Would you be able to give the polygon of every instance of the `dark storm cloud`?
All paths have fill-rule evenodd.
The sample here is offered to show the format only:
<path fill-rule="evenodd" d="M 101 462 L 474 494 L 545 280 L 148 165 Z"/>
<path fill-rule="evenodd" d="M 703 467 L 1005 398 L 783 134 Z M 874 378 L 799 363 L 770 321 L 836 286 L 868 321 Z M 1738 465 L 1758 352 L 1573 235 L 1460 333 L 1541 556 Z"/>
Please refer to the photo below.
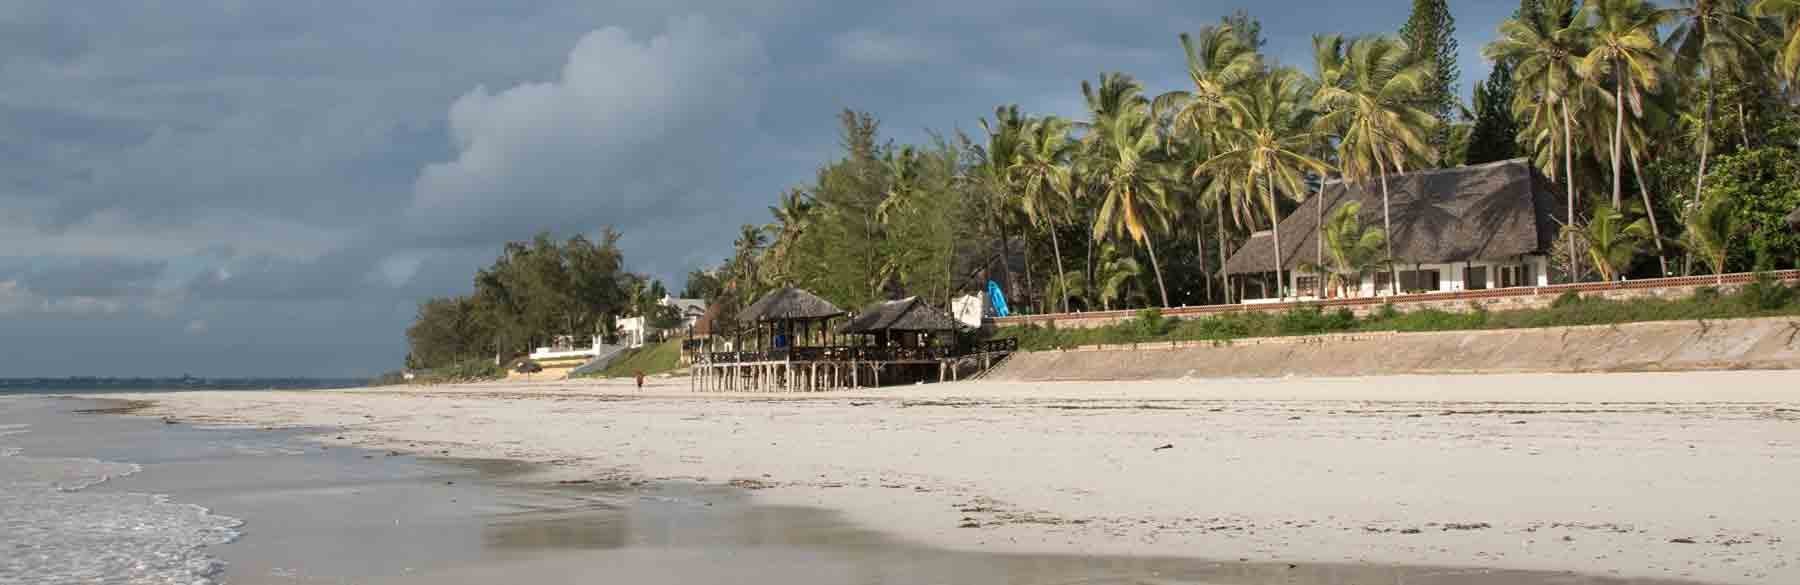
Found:
<path fill-rule="evenodd" d="M 1239 2 L 935 0 L 898 4 L 805 0 L 644 2 L 436 0 L 325 3 L 218 0 L 161 3 L 13 0 L 0 7 L 0 267 L 0 357 L 0 375 L 192 371 L 303 374 L 357 374 L 393 367 L 404 353 L 402 330 L 422 297 L 467 292 L 473 270 L 492 261 L 501 244 L 548 229 L 560 237 L 616 226 L 631 268 L 676 281 L 686 270 L 726 256 L 736 224 L 768 222 L 765 205 L 784 188 L 809 182 L 817 164 L 838 156 L 835 114 L 844 107 L 874 112 L 892 138 L 911 142 L 976 128 L 975 120 L 1010 102 L 1037 113 L 1080 114 L 1079 82 L 1109 70 L 1133 73 L 1157 93 L 1186 83 L 1175 37 L 1245 7 L 1263 19 L 1273 55 L 1305 67 L 1311 33 L 1392 31 L 1404 20 L 1409 2 L 1325 3 L 1308 0 Z M 1475 50 L 1512 6 L 1458 3 L 1465 85 L 1482 75 Z M 44 340 L 83 345 L 113 359 L 58 361 Z"/>
<path fill-rule="evenodd" d="M 166 261 L 100 257 L 81 257 L 77 258 L 48 258 L 36 259 L 28 263 L 21 259 L 0 259 L 0 280 L 15 283 L 19 288 L 44 297 L 83 297 L 104 299 L 147 294 L 168 266 Z"/>

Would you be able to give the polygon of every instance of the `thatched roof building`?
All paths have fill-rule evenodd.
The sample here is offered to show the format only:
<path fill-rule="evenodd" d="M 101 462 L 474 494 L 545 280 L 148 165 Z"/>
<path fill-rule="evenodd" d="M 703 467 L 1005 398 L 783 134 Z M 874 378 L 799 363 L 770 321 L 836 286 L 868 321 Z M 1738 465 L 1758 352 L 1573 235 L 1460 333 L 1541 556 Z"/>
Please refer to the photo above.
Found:
<path fill-rule="evenodd" d="M 826 300 L 802 289 L 788 287 L 772 291 L 739 313 L 738 322 L 745 323 L 819 320 L 844 315 L 845 312 Z"/>
<path fill-rule="evenodd" d="M 1563 208 L 1553 186 L 1525 158 L 1506 161 L 1388 176 L 1394 257 L 1398 263 L 1454 263 L 1548 253 L 1562 222 Z M 1318 205 L 1326 205 L 1325 214 L 1348 201 L 1361 201 L 1360 217 L 1366 226 L 1381 227 L 1383 206 L 1380 182 L 1373 180 L 1355 183 L 1333 180 L 1324 184 L 1321 195 L 1309 198 L 1280 223 L 1283 270 L 1290 270 L 1316 257 Z M 1273 236 L 1267 232 L 1258 232 L 1228 259 L 1224 271 L 1230 275 L 1273 272 L 1275 260 Z"/>
<path fill-rule="evenodd" d="M 947 314 L 930 306 L 916 296 L 894 301 L 878 302 L 867 307 L 859 314 L 837 330 L 840 334 L 873 334 L 883 332 L 936 332 L 957 330 L 959 324 Z"/>
<path fill-rule="evenodd" d="M 693 337 L 705 337 L 717 334 L 722 334 L 726 331 L 721 320 L 724 308 L 724 303 L 716 303 L 709 306 L 701 317 L 695 321 L 692 331 Z"/>

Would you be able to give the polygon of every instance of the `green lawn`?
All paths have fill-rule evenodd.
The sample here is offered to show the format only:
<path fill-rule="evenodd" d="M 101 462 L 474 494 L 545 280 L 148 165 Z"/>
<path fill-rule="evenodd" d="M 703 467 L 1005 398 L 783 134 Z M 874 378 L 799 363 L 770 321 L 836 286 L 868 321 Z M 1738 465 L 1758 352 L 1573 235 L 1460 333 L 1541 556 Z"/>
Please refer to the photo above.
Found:
<path fill-rule="evenodd" d="M 679 370 L 681 340 L 677 339 L 633 349 L 625 350 L 625 354 L 612 362 L 594 377 L 632 377 L 636 371 L 642 371 L 646 376 Z"/>
<path fill-rule="evenodd" d="M 996 336 L 1018 338 L 1022 350 L 1072 348 L 1086 345 L 1165 341 L 1228 341 L 1233 339 L 1365 331 L 1440 331 L 1594 325 L 1655 321 L 1739 318 L 1800 315 L 1800 292 L 1772 281 L 1760 281 L 1728 295 L 1711 288 L 1699 288 L 1691 297 L 1677 300 L 1642 299 L 1621 301 L 1582 297 L 1568 292 L 1547 308 L 1503 311 L 1489 311 L 1479 307 L 1457 312 L 1430 309 L 1402 312 L 1390 304 L 1361 319 L 1346 309 L 1326 312 L 1317 307 L 1302 307 L 1283 312 L 1239 312 L 1189 320 L 1165 317 L 1152 308 L 1141 312 L 1137 318 L 1106 327 L 1083 329 L 1062 329 L 1034 325 L 1002 328 Z"/>

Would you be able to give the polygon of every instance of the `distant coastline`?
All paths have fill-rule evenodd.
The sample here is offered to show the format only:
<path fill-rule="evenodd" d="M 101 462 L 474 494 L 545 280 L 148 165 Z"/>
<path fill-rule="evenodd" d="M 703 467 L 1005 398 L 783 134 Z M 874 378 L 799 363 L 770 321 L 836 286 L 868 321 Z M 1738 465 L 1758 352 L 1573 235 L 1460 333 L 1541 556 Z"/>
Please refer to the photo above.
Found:
<path fill-rule="evenodd" d="M 258 390 L 265 389 L 296 390 L 349 388 L 367 385 L 369 380 L 365 378 L 313 378 L 291 377 L 245 378 L 158 377 L 102 377 L 79 376 L 75 377 L 40 377 L 0 378 L 0 394 L 14 394 L 52 392 L 95 393 L 154 390 L 160 391 L 179 390 Z"/>

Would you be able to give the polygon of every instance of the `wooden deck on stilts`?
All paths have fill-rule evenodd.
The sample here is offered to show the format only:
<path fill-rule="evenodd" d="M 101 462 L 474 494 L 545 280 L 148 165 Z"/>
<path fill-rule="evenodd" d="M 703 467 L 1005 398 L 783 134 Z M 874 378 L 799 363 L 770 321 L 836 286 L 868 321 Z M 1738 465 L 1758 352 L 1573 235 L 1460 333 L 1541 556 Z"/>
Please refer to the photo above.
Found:
<path fill-rule="evenodd" d="M 960 365 L 978 363 L 984 370 L 1017 349 L 1016 341 L 1007 339 L 984 343 L 967 351 L 953 354 L 913 351 L 904 352 L 804 348 L 800 351 L 782 352 L 787 359 L 771 359 L 776 352 L 728 352 L 704 354 L 690 366 L 690 390 L 697 392 L 816 392 L 912 383 L 957 381 L 963 373 Z M 865 355 L 874 353 L 897 354 L 895 359 L 829 359 L 835 356 Z"/>

